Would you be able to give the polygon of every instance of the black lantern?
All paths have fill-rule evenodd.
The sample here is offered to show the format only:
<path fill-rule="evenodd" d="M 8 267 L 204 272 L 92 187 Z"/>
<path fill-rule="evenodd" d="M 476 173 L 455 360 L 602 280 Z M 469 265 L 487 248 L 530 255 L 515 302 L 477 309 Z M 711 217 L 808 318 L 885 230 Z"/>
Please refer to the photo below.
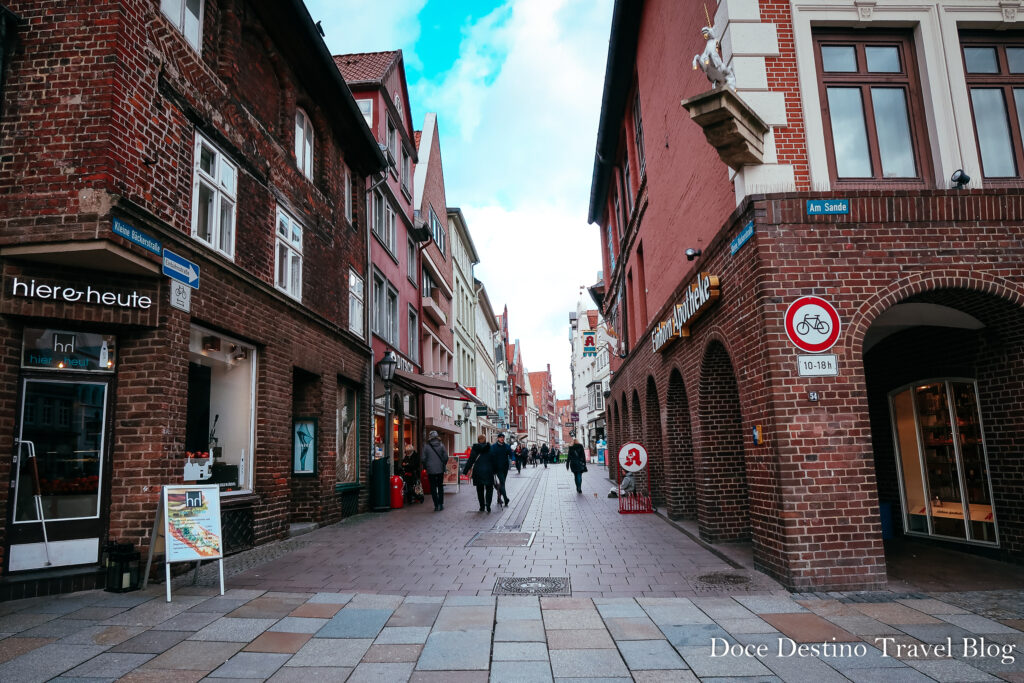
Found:
<path fill-rule="evenodd" d="M 469 422 L 473 407 L 468 401 L 463 404 L 463 418 L 456 417 L 455 422 L 455 426 L 461 426 Z"/>
<path fill-rule="evenodd" d="M 117 543 L 110 541 L 104 549 L 103 565 L 105 572 L 105 591 L 119 593 L 137 590 L 139 586 L 140 574 L 140 553 L 135 551 L 133 543 Z"/>
<path fill-rule="evenodd" d="M 384 355 L 384 356 L 377 366 L 379 375 L 387 386 L 393 381 L 398 362 L 394 352 L 389 350 Z"/>

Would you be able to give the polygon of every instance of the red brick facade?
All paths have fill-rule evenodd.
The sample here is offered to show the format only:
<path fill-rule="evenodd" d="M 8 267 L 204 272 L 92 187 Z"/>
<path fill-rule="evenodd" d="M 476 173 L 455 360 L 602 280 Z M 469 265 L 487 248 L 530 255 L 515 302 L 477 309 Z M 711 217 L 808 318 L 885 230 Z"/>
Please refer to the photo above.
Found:
<path fill-rule="evenodd" d="M 371 356 L 359 320 L 349 321 L 349 270 L 367 277 L 363 191 L 354 192 L 353 225 L 345 217 L 345 168 L 351 171 L 353 188 L 365 187 L 365 177 L 380 166 L 379 155 L 347 91 L 327 57 L 291 46 L 319 40 L 308 14 L 289 3 L 260 7 L 242 0 L 206 0 L 200 53 L 161 11 L 158 0 L 82 5 L 26 1 L 9 3 L 20 18 L 17 48 L 7 64 L 0 132 L 0 244 L 4 286 L 0 306 L 0 448 L 12 453 L 18 430 L 20 383 L 30 372 L 18 368 L 24 327 L 69 329 L 117 335 L 117 367 L 111 384 L 105 458 L 102 543 L 110 538 L 147 548 L 161 485 L 181 482 L 189 381 L 189 334 L 192 323 L 252 345 L 256 353 L 254 463 L 251 493 L 223 497 L 223 510 L 246 509 L 252 543 L 285 537 L 290 523 L 335 521 L 342 516 L 343 491 L 359 492 L 358 486 L 340 486 L 335 477 L 335 418 L 339 385 L 359 392 L 360 483 L 366 481 L 370 397 L 366 389 Z M 192 238 L 194 145 L 198 131 L 238 169 L 233 259 Z M 16 275 L 76 284 L 101 283 L 151 294 L 152 308 L 130 313 L 110 307 L 15 298 L 11 286 Z M 111 232 L 116 217 L 201 266 L 200 288 L 192 291 L 190 314 L 170 307 L 168 279 L 160 276 L 160 257 Z M 303 225 L 301 302 L 275 288 L 275 228 L 277 207 L 283 207 Z M 292 422 L 298 416 L 316 417 L 319 426 L 314 477 L 292 476 Z M 296 168 L 294 135 L 297 106 L 307 112 L 315 130 L 312 179 Z M 9 527 L 8 486 L 0 492 L 3 531 Z M 38 371 L 30 376 L 68 379 L 69 374 Z M 0 480 L 10 476 L 10 460 L 0 463 Z M 68 251 L 90 248 L 82 257 Z"/>
<path fill-rule="evenodd" d="M 1014 445 L 1024 429 L 1024 404 L 1019 390 L 1024 372 L 1024 301 L 1022 255 L 1014 237 L 1024 216 L 1024 195 L 1002 191 L 874 192 L 849 193 L 849 216 L 807 217 L 805 194 L 756 197 L 741 206 L 684 279 L 613 378 L 609 401 L 611 454 L 626 440 L 645 437 L 651 454 L 652 493 L 665 499 L 671 517 L 696 518 L 702 536 L 711 541 L 751 539 L 757 565 L 793 589 L 857 589 L 884 586 L 886 576 L 879 518 L 879 502 L 900 506 L 886 395 L 897 386 L 936 377 L 967 377 L 978 382 L 1002 557 L 1019 560 L 1024 556 L 1024 527 L 1020 502 L 1024 476 Z M 839 377 L 798 377 L 795 348 L 784 333 L 783 317 L 789 303 L 805 293 L 821 296 L 837 307 L 844 328 L 830 353 L 838 355 Z M 985 326 L 977 331 L 910 327 L 863 352 L 865 337 L 878 315 L 900 303 L 932 303 L 970 314 Z M 683 289 L 699 271 L 719 276 L 722 297 L 693 324 L 690 334 L 655 354 L 650 337 L 653 325 L 669 316 Z M 756 234 L 733 256 L 730 242 L 751 219 Z M 763 443 L 755 446 L 751 433 L 759 424 Z"/>

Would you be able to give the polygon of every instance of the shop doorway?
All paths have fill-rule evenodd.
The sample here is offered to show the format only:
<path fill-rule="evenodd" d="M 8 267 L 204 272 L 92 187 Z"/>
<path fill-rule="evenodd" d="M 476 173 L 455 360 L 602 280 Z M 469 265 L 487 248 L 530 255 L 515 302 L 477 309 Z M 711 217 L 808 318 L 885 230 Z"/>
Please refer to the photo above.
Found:
<path fill-rule="evenodd" d="M 1024 314 L 1017 305 L 995 296 L 966 290 L 938 290 L 915 295 L 890 307 L 875 319 L 864 335 L 863 355 L 881 528 L 890 575 L 896 570 L 904 580 L 908 576 L 908 547 L 928 546 L 935 552 L 970 553 L 1003 559 L 1020 558 L 1024 531 L 1014 499 L 1024 482 L 1015 445 L 1024 431 Z M 914 551 L 909 556 L 923 558 L 928 554 Z"/>
<path fill-rule="evenodd" d="M 12 473 L 13 493 L 8 528 L 8 572 L 52 567 L 92 564 L 99 560 L 100 542 L 106 522 L 102 501 L 107 489 L 107 450 L 109 383 L 104 380 L 77 381 L 73 380 L 24 378 L 22 384 L 18 430 L 18 446 Z"/>

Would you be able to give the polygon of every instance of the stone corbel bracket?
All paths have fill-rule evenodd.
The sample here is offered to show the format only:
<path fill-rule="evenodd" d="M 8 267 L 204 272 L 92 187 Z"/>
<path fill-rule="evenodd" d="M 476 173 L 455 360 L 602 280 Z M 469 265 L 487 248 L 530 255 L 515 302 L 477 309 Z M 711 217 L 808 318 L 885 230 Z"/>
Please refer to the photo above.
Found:
<path fill-rule="evenodd" d="M 735 170 L 747 165 L 763 164 L 764 155 L 764 138 L 770 128 L 734 91 L 726 87 L 719 87 L 682 101 L 681 105 L 689 112 L 691 119 L 701 126 L 708 141 L 717 151 L 722 161 Z"/>

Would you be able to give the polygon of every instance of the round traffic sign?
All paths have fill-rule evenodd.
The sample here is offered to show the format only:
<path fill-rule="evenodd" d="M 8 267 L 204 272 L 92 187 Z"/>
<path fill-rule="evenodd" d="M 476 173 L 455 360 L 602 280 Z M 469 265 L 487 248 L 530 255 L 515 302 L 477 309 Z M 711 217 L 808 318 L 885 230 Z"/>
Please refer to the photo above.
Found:
<path fill-rule="evenodd" d="M 794 301 L 787 309 L 784 320 L 786 332 L 791 342 L 801 350 L 811 353 L 817 353 L 825 351 L 832 347 L 838 339 L 841 325 L 839 316 L 836 310 L 830 303 L 819 297 L 805 296 Z"/>
<path fill-rule="evenodd" d="M 620 449 L 618 456 L 618 461 L 621 468 L 630 472 L 637 472 L 642 470 L 646 467 L 648 460 L 648 454 L 645 448 L 641 444 L 634 442 L 626 442 Z"/>

